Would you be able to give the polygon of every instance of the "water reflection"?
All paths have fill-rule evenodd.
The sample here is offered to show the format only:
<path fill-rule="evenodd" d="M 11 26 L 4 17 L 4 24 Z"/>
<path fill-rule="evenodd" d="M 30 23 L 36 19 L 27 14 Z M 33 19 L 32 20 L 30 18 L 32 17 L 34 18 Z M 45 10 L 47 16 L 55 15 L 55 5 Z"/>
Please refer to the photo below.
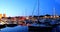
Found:
<path fill-rule="evenodd" d="M 18 26 L 14 27 L 8 27 L 1 29 L 1 31 L 0 32 L 28 32 L 28 27 L 26 26 Z"/>

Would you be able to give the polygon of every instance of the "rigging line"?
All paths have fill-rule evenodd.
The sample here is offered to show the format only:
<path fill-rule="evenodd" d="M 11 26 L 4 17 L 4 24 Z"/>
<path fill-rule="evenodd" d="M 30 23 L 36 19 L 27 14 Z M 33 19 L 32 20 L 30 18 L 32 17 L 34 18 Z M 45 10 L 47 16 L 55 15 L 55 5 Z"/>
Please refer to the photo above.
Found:
<path fill-rule="evenodd" d="M 36 2 L 35 2 L 32 12 L 32 17 L 33 15 L 35 10 L 37 5 L 36 6 Z"/>

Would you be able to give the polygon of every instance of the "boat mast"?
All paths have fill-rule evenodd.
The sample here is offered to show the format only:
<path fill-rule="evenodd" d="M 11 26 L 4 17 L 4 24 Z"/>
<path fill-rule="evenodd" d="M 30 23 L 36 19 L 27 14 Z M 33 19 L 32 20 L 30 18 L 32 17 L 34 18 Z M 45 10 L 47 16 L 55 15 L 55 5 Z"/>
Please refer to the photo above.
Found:
<path fill-rule="evenodd" d="M 53 9 L 54 15 L 54 19 L 56 16 L 56 12 L 54 7 Z"/>
<path fill-rule="evenodd" d="M 39 18 L 40 14 L 39 16 L 40 9 L 39 11 L 40 7 L 39 9 L 40 4 L 39 6 L 40 2 L 39 4 L 39 0 L 38 1 L 38 11 L 37 9 L 38 13 L 38 19 L 37 17 L 38 21 L 38 24 L 40 24 Z"/>
<path fill-rule="evenodd" d="M 39 8 L 40 10 L 39 6 L 40 2 L 39 4 L 39 0 L 38 1 L 38 20 L 39 18 Z"/>

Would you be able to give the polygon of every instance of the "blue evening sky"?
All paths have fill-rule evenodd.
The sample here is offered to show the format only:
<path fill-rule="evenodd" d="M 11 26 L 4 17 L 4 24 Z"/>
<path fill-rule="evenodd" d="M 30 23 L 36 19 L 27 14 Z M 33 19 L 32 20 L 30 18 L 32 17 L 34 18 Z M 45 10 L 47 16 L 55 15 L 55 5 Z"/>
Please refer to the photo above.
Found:
<path fill-rule="evenodd" d="M 6 13 L 8 17 L 9 16 L 25 16 L 34 15 L 38 15 L 38 9 L 37 11 L 38 3 L 37 5 L 38 2 L 37 1 L 39 0 L 0 0 L 0 13 L 3 13 L 1 14 Z M 39 8 L 40 6 L 39 14 L 42 15 L 48 14 L 53 15 L 53 9 L 55 6 L 56 10 L 56 14 L 59 15 L 60 15 L 60 0 L 41 0 L 39 1 L 40 3 Z M 34 11 L 34 13 L 32 15 L 33 9 Z M 34 8 L 34 7 L 35 7 L 36 8 Z"/>

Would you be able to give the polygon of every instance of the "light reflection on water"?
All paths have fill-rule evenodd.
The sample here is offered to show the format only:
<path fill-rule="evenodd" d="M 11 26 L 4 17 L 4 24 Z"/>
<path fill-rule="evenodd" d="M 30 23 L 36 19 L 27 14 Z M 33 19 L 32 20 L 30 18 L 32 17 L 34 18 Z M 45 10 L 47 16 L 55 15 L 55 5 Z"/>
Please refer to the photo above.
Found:
<path fill-rule="evenodd" d="M 1 29 L 1 31 L 0 32 L 28 32 L 28 27 L 26 26 L 18 26 L 14 27 L 8 27 Z"/>
<path fill-rule="evenodd" d="M 10 27 L 2 28 L 0 31 L 1 32 L 28 32 L 28 26 L 19 26 L 21 25 L 14 27 Z M 60 25 L 58 26 L 53 29 L 52 28 L 52 32 L 57 32 L 55 31 L 60 32 Z"/>

